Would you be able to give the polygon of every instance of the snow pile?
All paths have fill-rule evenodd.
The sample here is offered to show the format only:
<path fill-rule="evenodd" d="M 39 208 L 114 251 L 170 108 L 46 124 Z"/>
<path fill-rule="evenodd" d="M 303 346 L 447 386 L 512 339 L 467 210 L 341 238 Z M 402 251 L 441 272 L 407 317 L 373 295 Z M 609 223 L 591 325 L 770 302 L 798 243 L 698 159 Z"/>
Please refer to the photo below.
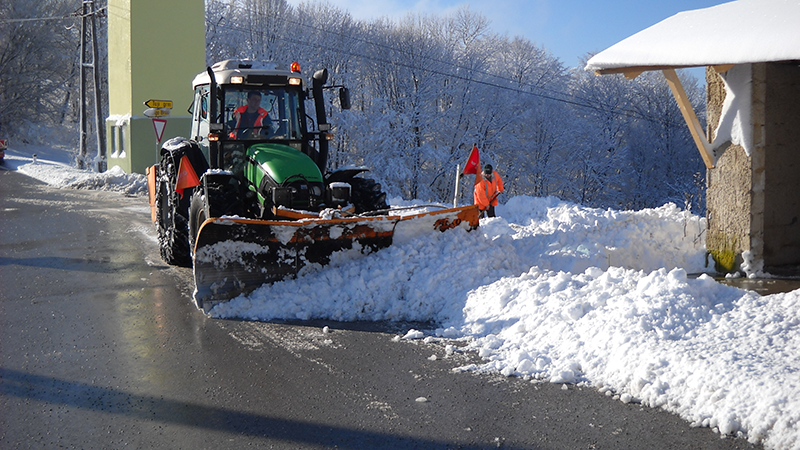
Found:
<path fill-rule="evenodd" d="M 258 320 L 281 319 L 385 320 L 436 321 L 438 328 L 431 334 L 411 329 L 402 339 L 461 339 L 468 342 L 466 349 L 477 352 L 486 362 L 454 370 L 487 371 L 528 378 L 534 382 L 585 383 L 624 402 L 637 402 L 677 413 L 695 426 L 713 427 L 720 433 L 748 438 L 752 442 L 764 442 L 768 448 L 794 448 L 800 446 L 800 433 L 793 427 L 800 417 L 800 330 L 800 291 L 764 297 L 718 283 L 706 275 L 688 276 L 705 270 L 704 241 L 705 221 L 671 205 L 635 212 L 592 209 L 550 198 L 515 197 L 498 207 L 499 218 L 482 220 L 479 230 L 469 233 L 457 228 L 444 233 L 425 233 L 373 254 L 341 253 L 327 268 L 306 268 L 296 279 L 279 282 L 213 308 L 213 317 Z"/>
<path fill-rule="evenodd" d="M 139 174 L 126 174 L 119 166 L 115 166 L 109 170 L 100 174 L 87 171 L 86 176 L 68 184 L 67 187 L 78 189 L 91 189 L 113 191 L 135 196 L 144 196 L 148 194 L 146 177 Z"/>
<path fill-rule="evenodd" d="M 275 283 L 216 306 L 210 313 L 219 318 L 270 319 L 399 320 L 436 322 L 435 331 L 410 330 L 396 341 L 423 339 L 427 342 L 458 338 L 483 359 L 480 364 L 458 367 L 454 371 L 496 372 L 540 382 L 584 384 L 623 402 L 637 402 L 677 413 L 695 426 L 712 427 L 723 435 L 736 435 L 778 450 L 800 447 L 800 291 L 765 296 L 719 284 L 706 275 L 692 276 L 705 270 L 705 220 L 671 205 L 639 211 L 619 211 L 587 208 L 552 198 L 515 197 L 497 208 L 500 217 L 482 220 L 480 229 L 469 233 L 460 228 L 441 233 L 409 227 L 396 245 L 365 256 L 354 250 L 336 253 L 327 267 L 308 266 L 294 279 Z M 20 166 L 23 171 L 60 186 L 75 185 L 81 177 L 72 169 L 39 162 Z M 113 182 L 90 181 L 78 183 L 85 187 L 104 188 Z M 447 345 L 444 360 L 460 349 Z M 411 206 L 408 202 L 392 201 L 394 206 Z M 124 176 L 114 183 L 126 183 Z"/>
<path fill-rule="evenodd" d="M 357 252 L 341 252 L 327 267 L 308 266 L 301 271 L 298 278 L 264 286 L 248 295 L 217 306 L 211 313 L 217 317 L 241 317 L 255 320 L 324 318 L 347 321 L 360 320 L 397 320 L 445 322 L 462 318 L 466 296 L 470 291 L 508 277 L 518 277 L 534 267 L 544 270 L 579 273 L 590 267 L 606 269 L 615 265 L 649 271 L 665 267 L 684 267 L 693 272 L 703 272 L 705 259 L 704 240 L 705 221 L 671 205 L 635 212 L 592 209 L 550 198 L 535 198 L 520 196 L 497 208 L 501 217 L 483 220 L 478 231 L 469 233 L 460 228 L 439 234 L 417 229 L 397 231 L 402 236 L 390 247 L 365 257 Z M 332 292 L 333 296 L 320 296 L 319 292 Z"/>
<path fill-rule="evenodd" d="M 594 268 L 577 275 L 533 269 L 519 278 L 499 280 L 469 293 L 463 323 L 450 322 L 452 335 L 464 334 L 472 338 L 468 348 L 475 350 L 488 362 L 463 370 L 493 371 L 557 383 L 589 382 L 602 392 L 626 402 L 635 401 L 674 412 L 697 426 L 716 427 L 721 434 L 745 435 L 753 443 L 766 439 L 767 448 L 798 448 L 800 441 L 795 425 L 800 417 L 800 377 L 797 373 L 800 351 L 800 291 L 764 297 L 720 284 L 704 275 L 697 279 L 688 278 L 682 269 L 660 270 L 648 273 L 615 268 L 604 271 Z"/>
<path fill-rule="evenodd" d="M 7 150 L 6 165 L 28 176 L 48 184 L 64 188 L 101 190 L 117 192 L 132 196 L 147 196 L 147 184 L 146 177 L 140 174 L 127 174 L 119 166 L 115 166 L 105 172 L 101 173 L 90 170 L 80 170 L 75 168 L 72 161 L 75 157 L 66 152 L 30 146 L 23 150 Z"/>

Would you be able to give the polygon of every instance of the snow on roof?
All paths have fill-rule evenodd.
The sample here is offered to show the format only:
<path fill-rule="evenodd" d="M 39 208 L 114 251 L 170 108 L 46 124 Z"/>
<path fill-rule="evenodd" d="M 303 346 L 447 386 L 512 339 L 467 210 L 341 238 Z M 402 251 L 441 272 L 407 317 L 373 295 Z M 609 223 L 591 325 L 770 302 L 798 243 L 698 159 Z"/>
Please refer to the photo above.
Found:
<path fill-rule="evenodd" d="M 587 63 L 585 70 L 597 70 L 647 66 L 687 67 L 737 64 L 778 61 L 800 60 L 800 3 L 796 0 L 739 0 L 708 8 L 681 12 L 627 38 L 592 57 Z"/>

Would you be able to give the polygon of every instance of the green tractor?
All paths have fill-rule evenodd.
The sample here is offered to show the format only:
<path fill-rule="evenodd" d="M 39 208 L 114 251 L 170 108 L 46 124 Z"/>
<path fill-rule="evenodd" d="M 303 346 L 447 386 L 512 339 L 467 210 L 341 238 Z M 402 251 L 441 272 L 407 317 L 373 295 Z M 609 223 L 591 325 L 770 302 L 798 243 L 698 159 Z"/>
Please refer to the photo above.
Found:
<path fill-rule="evenodd" d="M 370 251 L 391 245 L 395 228 L 400 221 L 428 216 L 432 227 L 443 230 L 463 223 L 470 228 L 477 227 L 477 210 L 472 218 L 472 208 L 450 209 L 408 217 L 393 215 L 386 202 L 386 195 L 374 180 L 360 176 L 369 169 L 362 167 L 347 167 L 327 171 L 331 125 L 326 120 L 324 89 L 339 88 L 339 104 L 344 110 L 350 107 L 349 91 L 342 86 L 326 87 L 328 73 L 325 69 L 314 72 L 308 89 L 295 62 L 290 70 L 280 69 L 276 64 L 253 61 L 227 60 L 213 65 L 195 77 L 191 135 L 194 139 L 174 138 L 162 145 L 160 163 L 148 170 L 150 199 L 162 257 L 169 264 L 193 267 L 196 286 L 194 300 L 199 308 L 206 310 L 215 303 L 295 274 L 306 264 L 326 264 L 333 252 L 354 248 Z M 306 112 L 305 103 L 313 98 L 316 122 Z"/>

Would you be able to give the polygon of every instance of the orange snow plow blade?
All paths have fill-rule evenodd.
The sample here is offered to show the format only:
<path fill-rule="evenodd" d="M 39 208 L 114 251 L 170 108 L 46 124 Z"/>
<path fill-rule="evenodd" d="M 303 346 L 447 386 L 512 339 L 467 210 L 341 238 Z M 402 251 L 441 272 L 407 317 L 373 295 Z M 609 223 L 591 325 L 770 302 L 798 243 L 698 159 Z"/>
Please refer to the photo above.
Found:
<path fill-rule="evenodd" d="M 275 220 L 271 221 L 237 218 L 212 218 L 205 221 L 200 228 L 195 242 L 194 255 L 195 300 L 197 307 L 207 312 L 214 304 L 248 293 L 266 283 L 272 283 L 295 275 L 307 264 L 327 265 L 332 254 L 341 250 L 356 249 L 366 252 L 388 247 L 393 243 L 396 234 L 402 235 L 402 240 L 412 239 L 415 234 L 434 230 L 445 231 L 458 226 L 470 230 L 478 228 L 479 216 L 477 206 L 469 206 L 403 216 L 396 215 L 329 219 L 311 219 L 292 221 Z"/>

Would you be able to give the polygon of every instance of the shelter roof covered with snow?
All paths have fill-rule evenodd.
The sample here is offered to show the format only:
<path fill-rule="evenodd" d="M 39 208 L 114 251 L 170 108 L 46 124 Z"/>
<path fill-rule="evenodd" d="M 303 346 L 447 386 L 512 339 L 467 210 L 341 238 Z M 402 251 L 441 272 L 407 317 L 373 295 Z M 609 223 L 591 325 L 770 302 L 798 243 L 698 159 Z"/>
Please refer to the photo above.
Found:
<path fill-rule="evenodd" d="M 739 0 L 712 7 L 678 13 L 620 42 L 597 54 L 588 61 L 585 69 L 607 73 L 628 72 L 624 69 L 657 70 L 667 68 L 732 65 L 749 63 L 800 60 L 800 2 L 796 0 Z"/>

